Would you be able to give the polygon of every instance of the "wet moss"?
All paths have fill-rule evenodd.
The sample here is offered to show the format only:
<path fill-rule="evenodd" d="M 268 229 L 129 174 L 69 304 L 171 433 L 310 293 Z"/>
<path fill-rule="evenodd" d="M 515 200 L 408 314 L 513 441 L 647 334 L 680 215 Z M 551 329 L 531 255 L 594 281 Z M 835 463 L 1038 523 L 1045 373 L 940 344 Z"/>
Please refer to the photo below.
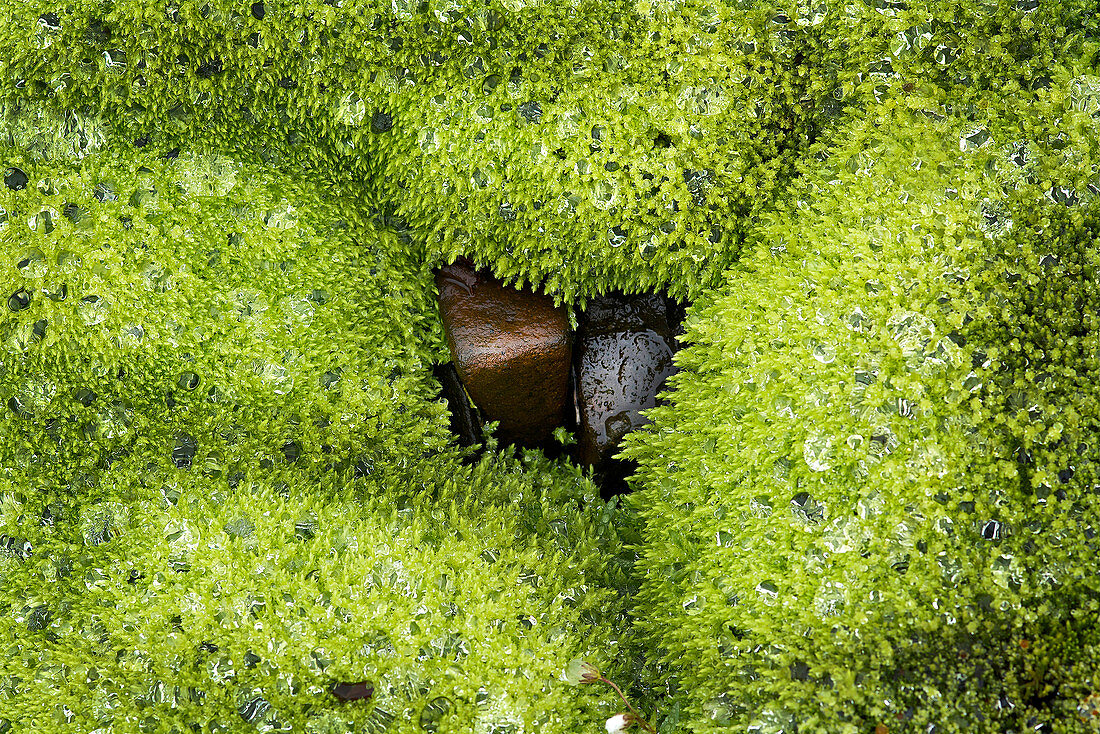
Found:
<path fill-rule="evenodd" d="M 1048 166 L 1038 180 L 1020 176 L 1009 145 L 971 145 L 973 122 L 881 110 L 808 166 L 785 207 L 769 217 L 754 255 L 729 274 L 727 285 L 690 312 L 671 404 L 651 411 L 652 427 L 628 437 L 626 455 L 639 460 L 642 491 L 630 499 L 645 521 L 639 621 L 686 696 L 698 731 L 751 726 L 762 730 L 892 730 L 999 731 L 1068 724 L 1095 683 L 1092 671 L 1100 650 L 1091 619 L 1100 602 L 1092 561 L 1100 513 L 1093 465 L 1100 406 L 1090 386 L 1095 380 L 1096 263 L 1100 261 L 1100 205 L 1095 194 L 1064 202 L 1043 189 L 1076 179 L 1075 157 L 1048 148 L 1055 135 L 1026 142 Z M 1068 134 L 1066 148 L 1087 147 L 1089 134 Z"/>

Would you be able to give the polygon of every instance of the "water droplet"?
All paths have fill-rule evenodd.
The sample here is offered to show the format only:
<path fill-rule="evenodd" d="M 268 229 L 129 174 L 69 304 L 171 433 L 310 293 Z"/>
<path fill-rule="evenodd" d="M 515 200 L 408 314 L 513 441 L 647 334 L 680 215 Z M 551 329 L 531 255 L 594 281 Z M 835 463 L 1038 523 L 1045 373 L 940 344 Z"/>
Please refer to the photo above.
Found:
<path fill-rule="evenodd" d="M 795 495 L 791 500 L 792 511 L 795 517 L 805 522 L 812 523 L 816 523 L 822 521 L 825 516 L 825 506 L 815 501 L 809 493 L 802 492 Z"/>
<path fill-rule="evenodd" d="M 369 734 L 382 734 L 388 730 L 396 719 L 396 715 L 385 709 L 375 705 L 375 707 L 365 721 L 364 726 L 365 731 Z"/>
<path fill-rule="evenodd" d="M 442 722 L 453 707 L 451 700 L 443 696 L 435 698 L 426 704 L 421 713 L 419 720 L 419 725 L 422 730 L 432 733 L 438 731 Z"/>
<path fill-rule="evenodd" d="M 778 595 L 778 586 L 774 581 L 766 580 L 759 583 L 756 587 L 756 591 L 762 595 L 766 599 L 774 600 Z"/>
<path fill-rule="evenodd" d="M 21 190 L 26 188 L 29 180 L 27 174 L 21 169 L 15 167 L 7 168 L 4 174 L 4 182 L 7 187 L 12 190 Z"/>
<path fill-rule="evenodd" d="M 886 325 L 892 337 L 901 349 L 904 357 L 921 359 L 924 355 L 924 351 L 935 335 L 936 330 L 934 322 L 923 314 L 912 311 L 900 311 L 894 313 L 887 321 Z"/>
<path fill-rule="evenodd" d="M 538 101 L 533 100 L 522 103 L 518 108 L 519 115 L 528 121 L 536 124 L 540 122 L 543 114 L 543 109 Z"/>
<path fill-rule="evenodd" d="M 108 313 L 108 305 L 106 301 L 95 295 L 91 295 L 82 298 L 78 306 L 78 312 L 85 325 L 92 326 L 99 324 L 106 320 Z"/>
<path fill-rule="evenodd" d="M 240 704 L 238 708 L 238 713 L 242 719 L 249 723 L 254 723 L 265 718 L 271 709 L 271 704 L 259 695 L 253 695 Z"/>
<path fill-rule="evenodd" d="M 171 455 L 172 461 L 177 468 L 185 469 L 190 467 L 196 454 L 198 445 L 196 439 L 192 436 L 186 433 L 178 433 L 175 439 Z"/>
<path fill-rule="evenodd" d="M 242 516 L 226 524 L 223 528 L 224 532 L 232 538 L 249 538 L 255 533 L 255 526 L 248 517 Z"/>
<path fill-rule="evenodd" d="M 17 312 L 25 309 L 29 307 L 31 302 L 31 294 L 25 289 L 21 289 L 13 293 L 8 299 L 7 304 L 9 311 Z"/>
<path fill-rule="evenodd" d="M 836 353 L 835 348 L 828 344 L 815 344 L 812 350 L 812 354 L 813 358 L 823 364 L 829 364 L 836 360 Z"/>
<path fill-rule="evenodd" d="M 810 469 L 818 472 L 831 469 L 833 443 L 831 439 L 821 434 L 815 434 L 806 438 L 803 448 L 803 457 Z"/>
<path fill-rule="evenodd" d="M 1002 526 L 1000 522 L 994 520 L 990 520 L 983 525 L 981 533 L 984 540 L 999 540 L 1002 536 Z"/>
<path fill-rule="evenodd" d="M 977 150 L 991 143 L 992 139 L 991 133 L 985 127 L 977 127 L 960 136 L 960 151 L 967 152 Z"/>
<path fill-rule="evenodd" d="M 99 546 L 121 535 L 127 523 L 129 516 L 129 510 L 125 505 L 115 502 L 103 502 L 81 508 L 80 513 L 80 527 L 85 543 L 91 546 Z"/>
<path fill-rule="evenodd" d="M 380 134 L 385 133 L 391 130 L 393 126 L 393 119 L 392 114 L 379 110 L 374 112 L 371 119 L 371 132 L 375 134 Z"/>

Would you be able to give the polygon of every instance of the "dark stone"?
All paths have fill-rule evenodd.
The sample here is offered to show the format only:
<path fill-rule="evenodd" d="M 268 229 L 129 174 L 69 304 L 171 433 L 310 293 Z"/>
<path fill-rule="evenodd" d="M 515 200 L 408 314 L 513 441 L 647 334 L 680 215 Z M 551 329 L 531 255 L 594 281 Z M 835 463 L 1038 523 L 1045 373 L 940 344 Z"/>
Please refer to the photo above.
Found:
<path fill-rule="evenodd" d="M 482 439 L 481 422 L 477 409 L 473 405 L 461 382 L 453 362 L 435 366 L 433 372 L 441 387 L 441 396 L 446 400 L 450 414 L 450 428 L 457 438 L 459 445 L 465 447 L 480 444 Z"/>
<path fill-rule="evenodd" d="M 441 269 L 436 276 L 442 319 L 456 370 L 469 395 L 481 411 L 486 421 L 499 421 L 499 436 L 505 442 L 535 447 L 548 441 L 554 428 L 562 424 L 566 412 L 572 344 L 565 308 L 555 307 L 549 296 L 507 287 L 487 272 L 477 271 L 467 262 L 460 261 Z"/>
<path fill-rule="evenodd" d="M 577 401 L 580 416 L 578 460 L 603 471 L 611 468 L 613 455 L 618 449 L 623 436 L 648 422 L 639 412 L 654 407 L 657 393 L 664 389 L 665 380 L 677 371 L 672 358 L 675 348 L 675 325 L 670 323 L 668 304 L 663 296 L 652 294 L 625 296 L 616 293 L 594 299 L 581 319 L 576 349 Z"/>
<path fill-rule="evenodd" d="M 266 11 L 264 3 L 262 0 L 251 5 L 251 14 L 256 20 L 261 20 L 265 17 Z"/>
<path fill-rule="evenodd" d="M 4 176 L 4 182 L 7 187 L 12 190 L 21 190 L 27 187 L 29 179 L 26 173 L 23 170 L 13 167 L 6 170 Z"/>
<path fill-rule="evenodd" d="M 368 700 L 373 696 L 374 688 L 373 684 L 369 681 L 362 681 L 357 683 L 337 683 L 333 685 L 330 691 L 335 697 L 342 701 Z"/>

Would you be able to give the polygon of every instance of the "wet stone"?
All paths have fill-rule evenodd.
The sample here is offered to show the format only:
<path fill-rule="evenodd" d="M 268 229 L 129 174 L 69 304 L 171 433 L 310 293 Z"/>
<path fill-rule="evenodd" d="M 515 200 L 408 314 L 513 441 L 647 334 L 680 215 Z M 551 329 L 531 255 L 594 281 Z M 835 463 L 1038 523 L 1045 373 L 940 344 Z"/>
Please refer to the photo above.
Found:
<path fill-rule="evenodd" d="M 363 681 L 355 683 L 335 683 L 330 690 L 331 694 L 341 701 L 349 701 L 368 700 L 373 696 L 374 688 L 373 684 L 369 681 Z"/>
<path fill-rule="evenodd" d="M 502 441 L 532 447 L 546 443 L 555 428 L 564 422 L 569 389 L 572 343 L 566 310 L 554 305 L 550 297 L 527 290 L 511 289 L 484 271 L 477 271 L 467 262 L 460 261 L 439 270 L 436 277 L 442 319 L 457 374 L 486 421 L 499 421 L 499 435 Z"/>
<path fill-rule="evenodd" d="M 575 359 L 579 419 L 578 460 L 599 470 L 610 470 L 615 463 L 612 459 L 624 435 L 649 422 L 639 413 L 655 406 L 657 393 L 664 389 L 665 382 L 676 370 L 673 359 L 679 314 L 670 312 L 668 300 L 657 294 L 630 295 L 610 294 L 593 300 L 580 321 Z"/>

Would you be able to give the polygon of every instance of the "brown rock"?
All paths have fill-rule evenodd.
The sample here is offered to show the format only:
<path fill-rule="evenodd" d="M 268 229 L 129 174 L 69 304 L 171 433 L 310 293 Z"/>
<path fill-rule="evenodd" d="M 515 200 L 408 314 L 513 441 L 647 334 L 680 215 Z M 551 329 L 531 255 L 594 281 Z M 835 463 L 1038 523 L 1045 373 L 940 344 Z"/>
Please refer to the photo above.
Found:
<path fill-rule="evenodd" d="M 648 422 L 639 412 L 654 407 L 657 393 L 661 391 L 667 378 L 677 371 L 672 358 L 675 347 L 675 316 L 670 320 L 669 306 L 664 297 L 654 294 L 632 295 L 610 294 L 593 300 L 581 320 L 576 349 L 577 399 L 580 418 L 578 457 L 581 462 L 606 470 L 624 435 Z"/>
<path fill-rule="evenodd" d="M 467 391 L 486 421 L 499 421 L 499 436 L 504 441 L 533 447 L 548 440 L 554 428 L 562 424 L 568 395 L 572 344 L 565 308 L 555 307 L 550 297 L 527 290 L 508 288 L 486 271 L 476 271 L 468 262 L 460 261 L 440 269 L 436 276 L 442 318 L 455 367 Z"/>

